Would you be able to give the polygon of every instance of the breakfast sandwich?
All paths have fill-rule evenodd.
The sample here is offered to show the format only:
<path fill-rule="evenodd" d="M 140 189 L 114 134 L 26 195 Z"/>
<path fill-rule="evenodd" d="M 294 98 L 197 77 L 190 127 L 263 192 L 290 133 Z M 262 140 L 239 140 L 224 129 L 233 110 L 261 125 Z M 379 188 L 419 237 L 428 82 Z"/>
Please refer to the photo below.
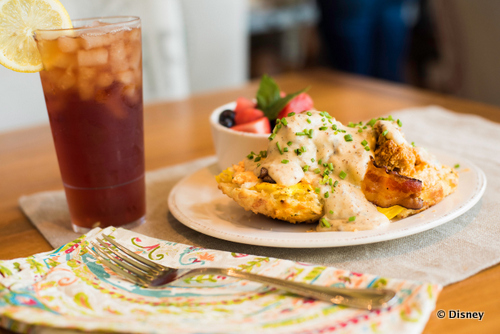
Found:
<path fill-rule="evenodd" d="M 374 119 L 366 123 L 350 123 L 344 126 L 327 113 L 313 110 L 296 114 L 292 113 L 278 121 L 270 137 L 267 151 L 251 152 L 243 161 L 225 170 L 216 177 L 219 189 L 247 210 L 292 223 L 318 223 L 317 231 L 356 231 L 372 229 L 389 223 L 390 219 L 403 218 L 429 208 L 454 192 L 458 184 L 458 174 L 453 168 L 443 165 L 424 149 L 408 143 L 401 130 L 402 122 L 391 117 Z"/>

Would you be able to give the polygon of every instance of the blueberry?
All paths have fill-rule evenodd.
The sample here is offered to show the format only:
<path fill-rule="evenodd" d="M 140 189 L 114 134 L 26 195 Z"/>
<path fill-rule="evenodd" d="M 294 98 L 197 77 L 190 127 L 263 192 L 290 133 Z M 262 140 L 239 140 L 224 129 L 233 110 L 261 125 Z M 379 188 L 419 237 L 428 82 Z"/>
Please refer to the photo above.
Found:
<path fill-rule="evenodd" d="M 234 120 L 235 114 L 233 110 L 228 110 L 230 109 L 226 110 L 225 110 L 220 114 L 219 119 L 219 123 L 224 126 L 229 128 L 235 125 L 235 121 Z"/>

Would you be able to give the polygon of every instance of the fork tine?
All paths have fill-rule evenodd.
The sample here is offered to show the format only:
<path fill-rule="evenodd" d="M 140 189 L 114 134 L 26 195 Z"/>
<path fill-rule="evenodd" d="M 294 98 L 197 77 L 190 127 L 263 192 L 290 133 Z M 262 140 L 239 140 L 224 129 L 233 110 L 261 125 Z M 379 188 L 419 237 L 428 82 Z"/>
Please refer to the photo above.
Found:
<path fill-rule="evenodd" d="M 94 249 L 94 250 L 99 251 L 99 254 L 103 257 L 107 259 L 112 261 L 114 264 L 124 268 L 130 271 L 136 275 L 142 278 L 147 278 L 145 279 L 150 280 L 154 279 L 153 275 L 151 275 L 140 270 L 132 266 L 125 262 L 120 261 L 123 257 L 119 256 L 116 258 L 106 252 L 109 250 L 109 249 L 107 245 L 104 247 L 92 241 L 90 241 Z M 141 276 L 145 276 L 146 277 L 141 277 Z"/>
<path fill-rule="evenodd" d="M 148 286 L 148 282 L 135 275 L 131 274 L 109 260 L 101 256 L 89 246 L 86 246 L 87 250 L 98 260 L 105 266 L 116 273 L 117 274 L 125 277 L 133 282 L 141 285 Z"/>
<path fill-rule="evenodd" d="M 145 272 L 150 275 L 156 275 L 160 273 L 159 271 L 155 269 L 145 265 L 132 258 L 129 257 L 121 254 L 114 249 L 108 246 L 102 239 L 98 238 L 95 239 L 102 245 L 102 246 L 105 250 L 113 253 L 116 257 L 137 268 Z"/>
<path fill-rule="evenodd" d="M 103 238 L 128 255 L 133 258 L 145 265 L 147 265 L 153 267 L 158 270 L 162 272 L 166 270 L 167 269 L 160 265 L 147 259 L 132 252 L 109 237 L 109 236 L 102 234 Z"/>

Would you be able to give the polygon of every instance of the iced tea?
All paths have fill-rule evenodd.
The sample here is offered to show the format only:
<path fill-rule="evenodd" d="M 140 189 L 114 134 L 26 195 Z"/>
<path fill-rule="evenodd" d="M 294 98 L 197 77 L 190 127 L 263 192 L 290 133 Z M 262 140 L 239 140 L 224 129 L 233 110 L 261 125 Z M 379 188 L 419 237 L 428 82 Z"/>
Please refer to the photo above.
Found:
<path fill-rule="evenodd" d="M 37 31 L 36 38 L 45 70 L 40 74 L 58 160 L 73 225 L 74 231 L 85 231 L 96 226 L 129 226 L 143 223 L 145 215 L 145 201 L 142 76 L 141 37 L 140 19 L 130 17 L 125 23 L 119 22 L 121 18 L 114 18 L 118 23 L 103 19 L 78 22 L 84 26 L 62 31 Z"/>

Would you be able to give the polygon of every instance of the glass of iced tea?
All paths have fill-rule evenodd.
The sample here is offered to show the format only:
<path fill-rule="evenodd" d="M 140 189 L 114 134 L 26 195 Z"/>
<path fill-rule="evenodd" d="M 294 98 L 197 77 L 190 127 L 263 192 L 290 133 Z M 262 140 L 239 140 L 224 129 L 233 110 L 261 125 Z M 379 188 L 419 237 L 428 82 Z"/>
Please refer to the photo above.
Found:
<path fill-rule="evenodd" d="M 145 222 L 145 178 L 143 119 L 141 29 L 141 23 L 139 17 L 107 17 L 78 20 L 73 20 L 73 29 L 51 30 L 37 30 L 35 36 L 44 68 L 40 74 L 54 142 L 73 227 L 76 232 L 85 232 L 94 227 L 120 226 L 130 228 Z"/>

